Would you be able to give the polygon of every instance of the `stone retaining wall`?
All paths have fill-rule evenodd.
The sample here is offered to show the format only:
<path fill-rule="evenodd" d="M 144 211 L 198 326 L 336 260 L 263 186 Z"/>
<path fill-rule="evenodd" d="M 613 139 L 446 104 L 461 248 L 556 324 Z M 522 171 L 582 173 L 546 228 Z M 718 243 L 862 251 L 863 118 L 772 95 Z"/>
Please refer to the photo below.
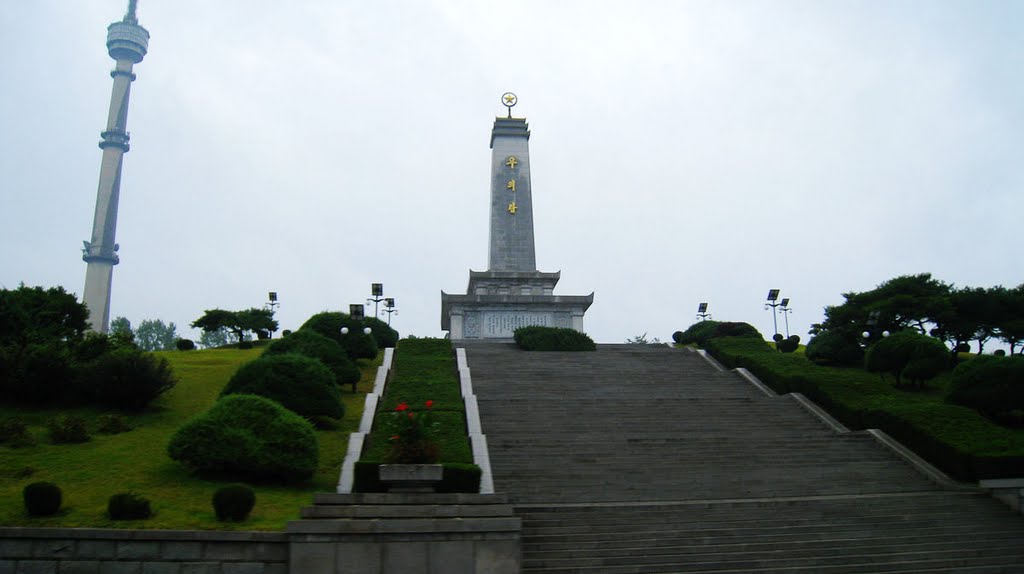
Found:
<path fill-rule="evenodd" d="M 47 528 L 0 528 L 0 574 L 288 574 L 289 545 L 287 535 L 275 532 L 224 532 Z"/>

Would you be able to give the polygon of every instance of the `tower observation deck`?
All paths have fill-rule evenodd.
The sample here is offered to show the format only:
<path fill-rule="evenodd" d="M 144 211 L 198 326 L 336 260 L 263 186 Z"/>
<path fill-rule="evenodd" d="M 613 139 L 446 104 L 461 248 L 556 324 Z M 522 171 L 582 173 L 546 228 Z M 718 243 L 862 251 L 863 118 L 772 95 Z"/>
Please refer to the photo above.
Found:
<path fill-rule="evenodd" d="M 112 72 L 113 86 L 107 121 L 98 146 L 103 150 L 91 240 L 83 242 L 83 260 L 88 263 L 83 300 L 89 309 L 91 329 L 98 332 L 107 332 L 109 324 L 112 275 L 113 266 L 119 263 L 118 248 L 115 237 L 123 157 L 129 150 L 130 135 L 127 129 L 127 116 L 131 84 L 134 80 L 133 66 L 142 61 L 148 50 L 149 32 L 139 24 L 136 16 L 137 0 L 130 0 L 127 12 L 123 19 L 109 25 L 106 44 L 109 56 L 117 62 Z"/>

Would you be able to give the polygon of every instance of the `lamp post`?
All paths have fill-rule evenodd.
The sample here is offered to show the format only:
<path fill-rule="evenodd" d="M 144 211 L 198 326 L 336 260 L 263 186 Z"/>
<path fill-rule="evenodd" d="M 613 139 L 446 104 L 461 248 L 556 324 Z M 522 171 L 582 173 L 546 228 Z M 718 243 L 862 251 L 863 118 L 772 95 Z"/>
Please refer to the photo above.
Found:
<path fill-rule="evenodd" d="M 780 289 L 770 289 L 767 298 L 767 302 L 765 306 L 765 311 L 770 307 L 773 312 L 773 318 L 774 334 L 778 334 L 776 308 L 782 304 L 777 302 L 780 291 Z"/>
<path fill-rule="evenodd" d="M 873 329 L 877 326 L 880 315 L 880 310 L 874 310 L 870 312 L 866 323 L 869 328 L 860 334 L 864 340 L 864 347 L 870 346 L 872 335 L 871 329 Z M 888 337 L 891 333 L 887 330 L 884 330 L 880 333 L 882 338 Z"/>
<path fill-rule="evenodd" d="M 786 336 L 788 340 L 790 335 L 788 325 L 788 314 L 793 311 L 789 305 L 790 298 L 783 298 L 779 306 L 779 309 L 783 314 L 785 321 Z"/>
<path fill-rule="evenodd" d="M 365 320 L 365 312 L 363 304 L 350 304 L 350 311 L 349 315 L 351 320 L 362 322 Z M 363 333 L 367 335 L 372 334 L 372 330 L 369 326 L 363 327 Z M 341 334 L 348 334 L 350 329 L 346 326 L 342 326 L 340 330 Z"/>
<path fill-rule="evenodd" d="M 697 314 L 697 318 L 704 322 L 712 316 L 707 312 L 708 304 L 709 303 L 703 302 L 699 304 Z"/>
<path fill-rule="evenodd" d="M 268 302 L 265 306 L 270 310 L 272 315 L 276 310 L 276 309 L 280 304 L 278 301 L 278 296 L 277 292 L 268 292 Z"/>
<path fill-rule="evenodd" d="M 390 321 L 392 313 L 397 314 L 397 309 L 395 309 L 395 302 L 394 298 L 385 298 L 385 311 L 388 315 L 387 323 L 390 327 Z"/>
<path fill-rule="evenodd" d="M 384 300 L 383 295 L 383 288 L 381 283 L 371 283 L 371 289 L 372 297 L 367 299 L 367 303 L 373 302 L 375 307 L 375 311 L 374 318 L 379 318 L 378 311 L 378 304 Z"/>

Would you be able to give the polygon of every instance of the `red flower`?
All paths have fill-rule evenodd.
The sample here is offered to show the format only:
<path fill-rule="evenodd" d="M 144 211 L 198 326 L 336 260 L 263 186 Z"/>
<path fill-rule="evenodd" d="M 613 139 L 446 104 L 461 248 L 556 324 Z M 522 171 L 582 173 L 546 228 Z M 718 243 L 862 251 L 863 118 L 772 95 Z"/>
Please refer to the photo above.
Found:
<path fill-rule="evenodd" d="M 434 401 L 432 400 L 427 400 L 425 404 L 426 408 L 430 409 L 431 408 L 432 408 Z"/>
<path fill-rule="evenodd" d="M 410 412 L 406 414 L 410 420 L 414 419 L 414 413 L 412 412 Z"/>
<path fill-rule="evenodd" d="M 399 411 L 399 412 L 408 410 L 409 407 L 408 407 L 407 403 L 403 402 L 400 403 L 400 404 L 396 406 L 395 411 Z"/>

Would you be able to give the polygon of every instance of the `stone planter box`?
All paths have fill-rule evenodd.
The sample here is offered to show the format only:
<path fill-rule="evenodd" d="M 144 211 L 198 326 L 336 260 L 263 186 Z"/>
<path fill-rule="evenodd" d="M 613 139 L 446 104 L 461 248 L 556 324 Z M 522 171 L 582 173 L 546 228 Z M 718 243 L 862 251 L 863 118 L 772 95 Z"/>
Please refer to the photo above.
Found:
<path fill-rule="evenodd" d="M 443 466 L 439 464 L 384 464 L 379 466 L 379 479 L 387 487 L 389 492 L 435 492 L 435 486 L 443 480 Z"/>

